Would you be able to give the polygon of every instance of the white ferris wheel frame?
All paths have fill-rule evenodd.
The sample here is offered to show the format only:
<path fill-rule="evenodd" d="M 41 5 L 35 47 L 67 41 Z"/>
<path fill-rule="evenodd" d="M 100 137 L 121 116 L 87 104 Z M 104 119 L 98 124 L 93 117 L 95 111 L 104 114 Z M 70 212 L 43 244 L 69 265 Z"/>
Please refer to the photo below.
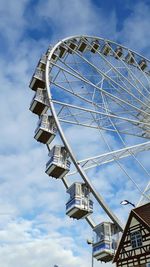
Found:
<path fill-rule="evenodd" d="M 49 72 L 51 61 L 52 56 L 56 49 L 61 45 L 70 40 L 72 40 L 76 38 L 81 38 L 79 39 L 86 38 L 90 38 L 98 40 L 104 40 L 105 42 L 109 42 L 113 44 L 118 45 L 127 50 L 131 52 L 129 49 L 112 41 L 106 40 L 105 39 L 93 36 L 83 35 L 76 35 L 78 36 L 73 36 L 66 38 L 63 39 L 56 44 L 50 51 L 47 58 L 45 75 L 46 87 L 48 98 L 50 108 L 52 115 L 54 118 L 59 134 L 64 145 L 69 153 L 71 159 L 78 173 L 79 173 L 83 180 L 89 187 L 93 195 L 100 205 L 104 210 L 109 217 L 114 223 L 118 228 L 121 232 L 124 228 L 122 224 L 106 203 L 102 197 L 96 190 L 90 181 L 85 171 L 86 167 L 85 170 L 82 165 L 82 161 L 77 161 L 76 157 L 71 147 L 66 138 L 57 115 L 54 104 L 55 104 L 52 98 L 50 84 L 49 76 Z M 150 142 L 145 142 L 142 149 L 142 145 L 138 145 L 139 149 L 137 146 L 128 148 L 124 149 L 124 151 L 118 150 L 116 155 L 115 156 L 123 152 L 127 154 L 125 156 L 129 155 L 129 153 L 134 153 L 137 149 L 137 151 L 148 150 L 150 146 Z M 92 228 L 93 228 L 97 225 L 95 223 L 89 215 L 86 219 Z M 65 186 L 67 189 L 69 186 L 66 177 L 62 179 Z M 137 53 L 132 50 L 133 53 L 142 57 L 144 57 Z M 149 60 L 145 58 L 148 62 L 149 62 Z M 113 151 L 112 153 L 112 159 L 113 157 Z"/>

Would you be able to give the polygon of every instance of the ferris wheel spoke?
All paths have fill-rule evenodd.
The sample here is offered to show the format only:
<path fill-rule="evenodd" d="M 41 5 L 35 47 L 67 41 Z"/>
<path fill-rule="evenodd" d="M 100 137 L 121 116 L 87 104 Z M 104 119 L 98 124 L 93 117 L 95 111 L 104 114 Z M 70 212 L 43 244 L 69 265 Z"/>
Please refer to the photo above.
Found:
<path fill-rule="evenodd" d="M 131 155 L 134 159 L 146 174 L 146 175 L 150 177 L 150 174 L 143 165 L 137 158 L 135 155 L 134 150 L 133 152 L 130 148 L 128 151 L 129 151 L 130 157 Z M 110 120 L 112 124 L 118 135 L 118 137 L 121 141 L 124 147 L 126 148 L 126 145 L 124 140 L 121 135 L 121 134 L 118 129 L 115 123 L 112 122 L 111 117 Z M 105 105 L 107 105 L 107 103 L 104 99 Z M 105 95 L 104 98 L 105 100 Z M 146 145 L 148 144 L 147 142 Z M 140 152 L 142 151 L 137 151 Z"/>
<path fill-rule="evenodd" d="M 143 192 L 144 194 L 144 199 L 145 197 L 145 193 L 146 195 L 146 196 L 150 196 L 150 181 L 149 181 Z M 136 206 L 138 207 L 139 206 L 142 204 L 144 203 L 142 203 L 143 197 L 143 196 L 142 194 Z"/>
<path fill-rule="evenodd" d="M 92 104 L 95 108 L 101 109 L 105 109 L 104 110 L 106 109 L 101 105 L 101 106 L 96 103 L 93 102 L 88 100 L 88 99 L 85 98 L 80 95 L 79 95 L 76 93 L 74 93 L 63 86 L 59 84 L 51 82 L 53 83 L 51 84 L 55 84 L 54 85 L 68 93 L 69 93 L 78 98 L 84 102 L 86 103 L 87 102 L 88 104 Z M 126 109 L 125 108 L 124 106 L 119 103 L 119 107 L 120 105 L 122 109 L 123 109 L 125 114 L 127 112 L 129 113 L 137 120 L 136 116 L 132 115 L 132 112 L 130 112 Z M 120 113 L 124 113 L 122 112 L 120 112 Z M 119 115 L 119 111 L 118 113 Z M 115 113 L 114 114 L 115 116 Z"/>
<path fill-rule="evenodd" d="M 63 102 L 55 100 L 53 100 L 53 103 L 69 108 L 73 109 L 78 110 L 80 110 L 86 112 L 82 114 L 88 113 L 92 114 L 103 115 L 104 117 L 113 118 L 117 119 L 118 120 L 129 122 L 135 125 L 139 125 L 142 124 L 143 126 L 143 122 L 137 121 L 138 120 L 133 120 L 129 118 L 125 117 L 121 117 L 117 115 L 113 114 L 111 114 L 107 112 L 106 113 L 98 111 L 85 108 L 78 106 Z M 150 128 L 150 124 L 148 123 L 144 123 L 145 126 L 149 126 Z M 107 107 L 105 107 L 105 110 L 107 110 Z M 71 109 L 67 109 L 69 110 Z M 73 113 L 72 114 L 73 116 Z M 112 125 L 112 122 L 111 123 Z"/>
<path fill-rule="evenodd" d="M 118 104 L 121 108 L 123 111 L 119 111 L 121 112 L 117 111 L 118 115 L 120 113 L 125 113 L 126 114 L 127 113 L 131 115 L 132 115 L 133 118 L 137 119 L 137 118 L 133 113 L 133 111 L 129 111 L 129 109 L 125 108 L 125 107 L 122 103 L 118 103 Z M 108 110 L 110 113 L 111 109 L 109 111 L 107 106 L 107 108 L 107 112 Z M 103 87 L 103 80 L 101 86 Z M 101 97 L 103 95 L 102 91 L 101 93 Z M 103 79 L 104 81 L 104 76 Z M 115 114 L 114 111 L 113 113 Z M 105 107 L 104 108 L 105 110 Z"/>
<path fill-rule="evenodd" d="M 65 123 L 71 125 L 84 126 L 82 127 L 90 128 L 98 130 L 102 129 L 100 130 L 108 131 L 113 133 L 117 133 L 116 132 L 114 129 L 110 128 L 109 129 L 109 124 L 107 127 L 95 125 L 91 125 L 91 123 L 87 124 L 86 124 L 79 122 L 78 123 L 74 121 L 71 120 L 59 119 L 60 122 Z M 140 133 L 136 133 L 136 134 L 130 131 L 130 129 L 126 128 L 128 129 L 120 130 L 119 131 L 120 133 L 130 135 L 128 136 L 142 137 Z"/>
<path fill-rule="evenodd" d="M 146 196 L 145 194 L 138 185 L 133 178 L 129 174 L 124 167 L 119 161 L 118 158 L 117 159 L 115 155 L 114 160 L 120 168 L 131 181 L 135 186 L 140 193 L 145 197 L 150 200 L 150 197 Z M 101 131 L 101 129 L 99 126 L 99 130 L 102 137 L 108 148 L 111 154 L 112 150 L 110 145 L 109 145 Z M 122 137 L 121 137 L 119 132 L 115 125 L 112 121 L 110 117 L 109 119 L 112 124 L 114 128 L 117 132 L 118 133 L 118 137 L 120 138 L 123 143 L 124 143 Z M 107 111 L 107 103 L 105 101 L 105 97 L 104 99 L 102 92 L 101 95 L 102 93 L 102 97 L 104 104 L 104 105 Z M 130 155 L 134 156 L 135 160 L 136 158 L 132 151 L 130 150 L 128 150 Z M 141 163 L 140 165 L 144 170 L 145 172 L 145 169 Z M 93 162 L 94 163 L 96 163 L 94 159 Z M 139 163 L 138 159 L 137 162 Z M 148 171 L 147 174 L 149 174 Z M 87 164 L 87 161 L 86 162 Z"/>
<path fill-rule="evenodd" d="M 148 200 L 150 200 L 150 197 L 146 195 L 145 194 L 140 187 L 136 182 L 135 179 L 132 178 L 130 174 L 126 171 L 125 167 L 122 165 L 118 159 L 118 158 L 115 157 L 114 160 L 119 167 L 130 181 L 133 183 L 136 188 L 140 193 L 142 195 Z M 104 135 L 101 131 L 101 129 L 99 129 L 101 134 L 101 138 L 102 137 L 110 152 L 111 154 L 112 150 L 111 145 L 110 145 L 104 136 Z M 131 156 L 131 151 L 130 154 Z"/>
<path fill-rule="evenodd" d="M 124 61 L 121 57 L 117 59 L 119 59 L 119 60 L 128 71 L 129 74 L 133 81 L 136 83 L 138 82 L 142 87 L 142 89 L 143 87 L 149 96 L 150 94 L 150 92 L 141 81 L 134 73 L 132 69 L 131 70 L 131 66 L 125 62 L 125 59 Z M 115 56 L 116 53 L 115 50 L 110 46 L 111 50 Z M 148 82 L 149 84 L 150 82 L 150 78 L 149 80 L 146 74 L 146 78 Z M 136 60 L 136 67 L 139 68 L 139 65 Z M 145 73 L 140 69 L 142 74 L 144 73 L 145 76 Z M 135 68 L 134 64 L 133 67 Z M 129 49 L 128 52 L 130 52 Z M 138 89 L 138 84 L 137 87 Z M 129 67 L 130 66 L 130 69 Z"/>
<path fill-rule="evenodd" d="M 145 103 L 145 102 L 139 101 L 139 98 L 138 100 L 141 104 L 140 108 L 136 106 L 135 108 L 134 104 L 135 100 L 133 101 L 131 97 L 130 99 L 129 105 L 131 109 L 131 105 L 132 106 L 137 110 L 139 109 L 139 112 L 143 112 L 142 108 L 144 107 L 142 106 L 147 106 L 148 107 Z M 120 167 L 128 177 L 135 185 L 140 192 L 140 189 L 134 181 L 126 171 L 123 166 L 119 163 L 117 159 L 114 160 L 117 162 Z M 117 131 L 117 133 L 121 131 L 117 129 L 115 124 L 117 124 L 112 121 L 112 118 L 110 118 L 109 117 L 110 123 Z M 81 80 L 85 82 L 86 83 L 87 83 L 87 79 L 90 84 L 91 82 L 87 78 L 83 80 L 82 79 L 83 74 L 79 73 L 80 79 Z M 101 87 L 101 95 L 103 95 L 103 94 L 108 97 L 109 95 L 108 91 L 106 95 L 104 91 Z M 92 100 L 94 104 L 95 91 L 97 90 L 93 90 Z M 109 109 L 108 104 L 106 109 L 106 105 L 104 105 L 104 108 L 107 113 L 107 115 L 108 113 L 109 115 L 108 110 Z M 94 121 L 98 120 L 94 117 L 93 111 L 92 113 L 93 121 Z M 73 73 L 77 73 L 77 75 L 78 77 L 78 73 L 72 68 L 72 69 L 70 68 Z M 93 87 L 97 89 L 96 85 L 92 83 Z M 130 114 L 132 114 L 131 110 L 129 110 Z M 109 80 L 110 85 L 114 88 L 110 82 Z M 101 130 L 101 129 L 98 125 L 99 130 Z M 148 114 L 144 109 L 144 112 Z M 128 101 L 125 103 L 122 104 L 126 104 Z M 104 74 L 103 77 L 105 77 L 106 78 Z M 87 91 L 87 95 L 89 94 Z M 115 97 L 115 100 L 117 103 L 116 99 Z M 73 76 L 72 72 L 71 75 Z M 76 78 L 79 79 L 79 77 Z M 101 85 L 101 80 L 100 83 Z M 116 91 L 118 92 L 117 89 Z M 110 102 L 109 105 L 110 107 Z M 134 113 L 133 115 L 135 116 Z M 67 64 L 66 62 L 65 64 Z M 143 105 L 143 104 L 144 102 L 144 105 Z M 115 96 L 116 98 L 116 95 Z M 114 102 L 114 99 L 113 100 Z M 103 102 L 104 104 L 104 101 Z M 95 108 L 95 105 L 94 106 Z M 125 109 L 124 110 L 125 112 Z"/>
<path fill-rule="evenodd" d="M 139 68 L 144 77 L 147 81 L 150 87 L 150 81 L 145 73 L 141 68 L 138 63 L 136 59 L 135 58 L 136 67 Z M 129 53 L 131 54 L 130 50 Z"/>
<path fill-rule="evenodd" d="M 146 175 L 150 177 L 150 174 L 143 165 L 137 158 L 135 155 L 134 150 L 133 152 L 130 148 L 130 150 L 128 150 L 130 155 L 131 156 L 135 159 L 133 160 L 137 160 L 136 161 L 144 171 L 146 174 Z M 126 146 L 125 142 L 122 137 L 120 132 L 117 127 L 115 123 L 112 122 L 111 117 L 110 120 L 112 124 L 118 135 L 118 136 L 122 143 L 125 148 L 126 148 Z M 107 105 L 107 104 L 105 101 L 106 105 Z"/>
<path fill-rule="evenodd" d="M 100 108 L 101 109 L 102 109 L 104 108 L 96 103 L 94 103 L 88 99 L 84 97 L 80 94 L 73 92 L 67 88 L 55 82 L 51 82 L 52 84 L 61 89 L 65 92 L 68 93 L 74 97 L 78 98 L 83 101 L 83 106 L 86 102 L 87 103 L 91 105 L 94 105 Z"/>
<path fill-rule="evenodd" d="M 69 86 L 69 87 L 74 94 L 74 90 L 71 84 L 71 83 L 68 79 L 64 71 L 62 71 L 62 72 L 65 77 L 65 79 L 67 83 Z M 84 94 L 82 91 L 82 96 L 85 95 L 85 96 L 89 96 L 90 94 L 90 99 L 92 94 L 93 93 L 87 92 L 86 91 L 86 95 L 84 91 Z"/>
<path fill-rule="evenodd" d="M 127 88 L 125 89 L 123 89 L 133 96 L 133 94 L 132 94 L 127 90 L 129 86 L 128 84 L 129 84 L 134 88 L 135 88 L 140 95 L 146 99 L 146 97 L 138 88 L 135 84 L 134 84 L 118 70 L 118 68 L 112 65 L 111 62 L 110 63 L 108 59 L 107 61 L 107 57 L 103 55 L 103 54 L 98 51 L 95 52 L 100 56 L 100 58 L 104 60 L 107 65 L 108 63 L 109 68 L 110 66 L 111 68 L 115 73 L 116 74 L 117 72 L 119 79 L 120 77 L 128 83 L 127 86 L 123 81 L 123 85 Z M 91 42 L 88 42 L 89 46 L 91 47 L 93 46 L 89 43 Z M 112 47 L 110 46 L 109 46 L 110 48 Z"/>
<path fill-rule="evenodd" d="M 69 68 L 74 72 L 78 74 L 76 75 L 80 75 L 81 78 L 83 78 L 83 75 L 80 73 L 79 73 L 75 70 L 69 66 L 65 63 L 65 65 Z M 97 88 L 96 85 L 95 88 Z M 89 80 L 88 79 L 88 81 L 89 81 Z M 101 89 L 102 91 L 102 88 Z M 116 89 L 116 88 L 115 87 L 115 89 Z M 148 106 L 147 105 L 147 107 L 148 107 Z"/>
<path fill-rule="evenodd" d="M 144 106 L 149 107 L 145 104 L 146 103 L 142 101 L 136 97 L 136 96 L 126 89 L 116 81 L 114 80 L 106 74 L 103 72 L 98 68 L 91 62 L 80 54 L 80 53 L 75 51 L 74 53 L 77 55 L 93 68 L 96 72 L 105 77 L 106 80 L 110 80 L 109 81 L 111 85 L 115 90 L 116 87 L 114 86 L 117 86 L 124 91 L 129 95 L 133 97 L 135 100 L 136 98 L 136 101 L 140 103 Z"/>
<path fill-rule="evenodd" d="M 133 108 L 136 110 L 141 112 L 142 111 L 143 113 L 148 115 L 148 113 L 146 111 L 142 110 L 138 107 L 135 106 L 129 102 L 117 97 L 97 86 L 88 80 L 86 79 L 81 75 L 80 77 L 76 75 L 77 74 L 71 72 L 66 69 L 63 68 L 63 67 L 56 64 L 53 64 L 56 66 L 72 76 L 75 77 L 81 81 L 85 82 L 85 84 L 91 85 L 93 89 L 94 88 L 98 89 L 101 93 L 102 92 L 106 95 L 112 99 L 117 103 L 119 102 L 120 104 L 120 102 Z M 59 84 L 55 82 L 52 81 L 50 82 L 56 85 L 59 86 Z"/>
<path fill-rule="evenodd" d="M 102 164 L 107 164 L 107 163 L 115 161 L 115 159 L 120 159 L 125 158 L 132 155 L 130 154 L 132 153 L 137 154 L 144 151 L 149 151 L 150 149 L 150 141 L 148 142 L 147 142 L 133 146 L 124 148 L 119 150 L 114 151 L 102 154 L 89 158 L 83 159 L 78 161 L 82 166 L 84 169 L 85 170 L 93 168 L 97 166 L 104 165 Z M 70 172 L 68 175 L 68 176 L 73 175 L 77 172 Z"/>

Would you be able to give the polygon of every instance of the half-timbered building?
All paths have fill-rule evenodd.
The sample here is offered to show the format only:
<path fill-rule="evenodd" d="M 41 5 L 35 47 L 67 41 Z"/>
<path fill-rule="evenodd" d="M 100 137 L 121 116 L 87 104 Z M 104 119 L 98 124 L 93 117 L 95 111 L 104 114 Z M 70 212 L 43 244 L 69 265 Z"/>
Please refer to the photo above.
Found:
<path fill-rule="evenodd" d="M 122 236 L 116 252 L 113 262 L 115 262 L 117 267 L 130 267 L 135 266 L 150 267 L 150 203 L 148 203 L 144 205 L 136 208 L 132 210 L 130 214 L 126 225 Z"/>

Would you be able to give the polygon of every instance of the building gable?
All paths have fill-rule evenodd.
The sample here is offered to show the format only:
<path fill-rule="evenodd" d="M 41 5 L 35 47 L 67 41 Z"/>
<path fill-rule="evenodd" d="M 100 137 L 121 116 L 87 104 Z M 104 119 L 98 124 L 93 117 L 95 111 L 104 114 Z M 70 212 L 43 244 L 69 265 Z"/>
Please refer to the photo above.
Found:
<path fill-rule="evenodd" d="M 136 209 L 132 211 L 131 211 L 130 215 L 123 233 L 121 240 L 114 258 L 113 262 L 117 262 L 117 266 L 126 266 L 141 265 L 145 263 L 150 261 L 150 228 L 148 224 L 140 217 L 138 213 L 136 213 Z"/>

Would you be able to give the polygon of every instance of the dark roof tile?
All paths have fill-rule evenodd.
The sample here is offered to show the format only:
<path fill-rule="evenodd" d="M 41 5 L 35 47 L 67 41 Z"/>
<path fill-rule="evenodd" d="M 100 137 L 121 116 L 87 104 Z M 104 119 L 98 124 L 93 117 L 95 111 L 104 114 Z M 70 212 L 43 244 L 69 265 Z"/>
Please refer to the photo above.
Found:
<path fill-rule="evenodd" d="M 144 205 L 136 208 L 132 211 L 137 214 L 138 218 L 139 216 L 150 228 L 150 203 L 148 203 Z"/>

